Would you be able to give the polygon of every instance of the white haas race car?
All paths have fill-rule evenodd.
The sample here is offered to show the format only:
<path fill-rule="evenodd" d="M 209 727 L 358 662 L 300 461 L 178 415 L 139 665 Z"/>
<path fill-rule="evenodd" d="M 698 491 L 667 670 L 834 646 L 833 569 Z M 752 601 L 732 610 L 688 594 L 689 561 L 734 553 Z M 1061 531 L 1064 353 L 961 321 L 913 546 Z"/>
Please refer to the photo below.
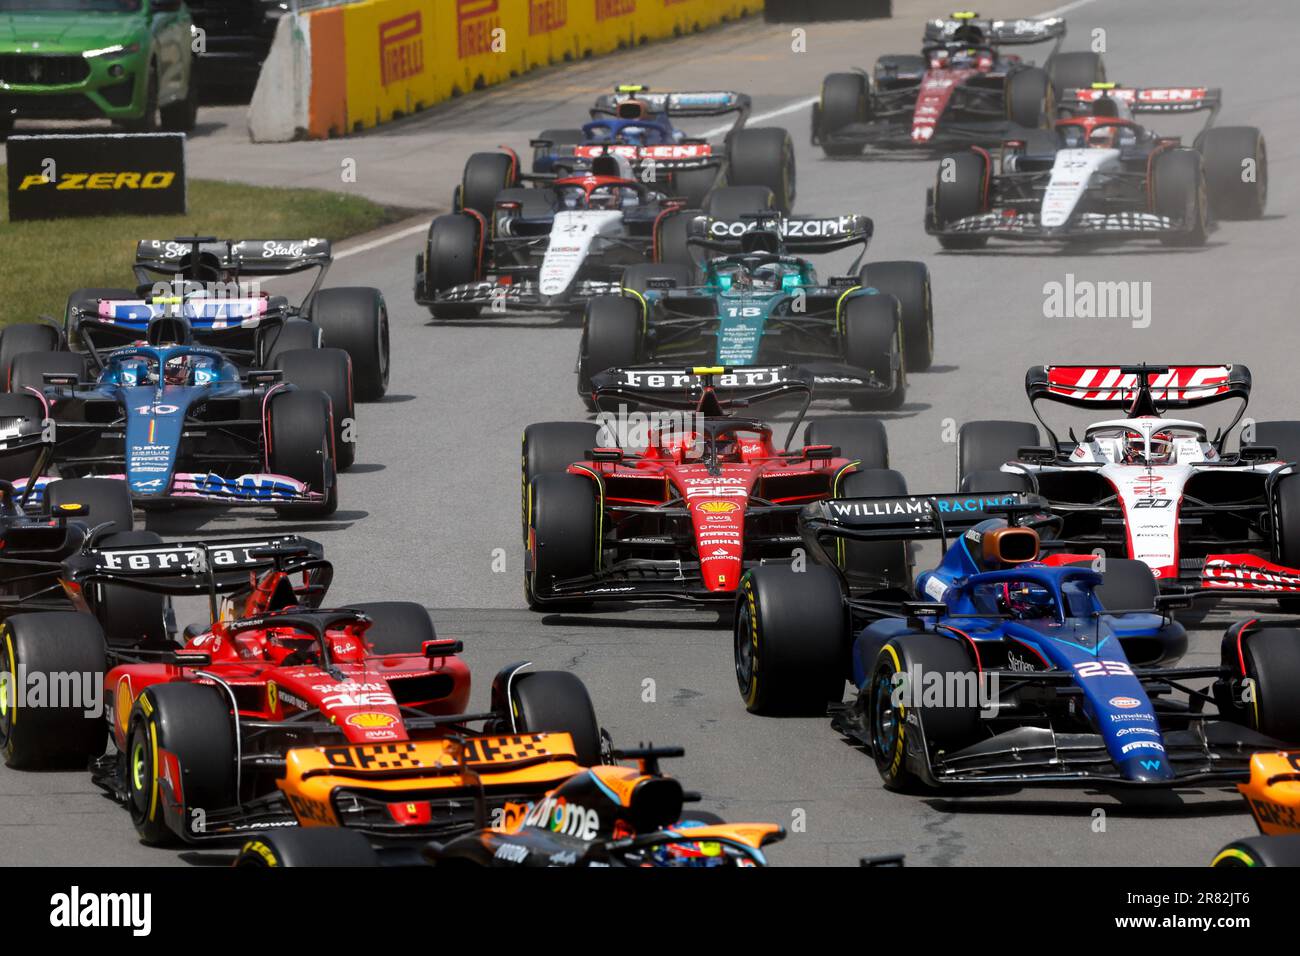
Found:
<path fill-rule="evenodd" d="M 1090 88 L 1073 91 L 1058 104 L 1061 114 L 1052 131 L 1027 130 L 1020 139 L 1006 141 L 997 157 L 978 147 L 942 159 L 935 186 L 927 192 L 926 228 L 947 249 L 980 248 L 991 238 L 1050 241 L 1156 239 L 1168 245 L 1202 246 L 1214 219 L 1256 219 L 1263 215 L 1267 194 L 1267 158 L 1263 136 L 1255 127 L 1213 127 L 1222 99 L 1220 90 L 1200 87 L 1130 89 L 1099 82 Z M 1183 114 L 1208 110 L 1208 121 L 1189 148 L 1178 137 L 1160 136 L 1133 120 L 1137 113 Z"/>
<path fill-rule="evenodd" d="M 1242 365 L 1211 364 L 1180 366 L 1035 366 L 1026 373 L 1026 389 L 1033 409 L 1049 439 L 1044 446 L 1036 424 L 1010 421 L 969 421 L 959 430 L 957 477 L 962 492 L 1027 491 L 1046 498 L 1054 529 L 1052 548 L 1146 562 L 1165 598 L 1176 600 L 1225 595 L 1276 596 L 1288 611 L 1300 606 L 1300 425 L 1293 421 L 1242 421 L 1251 386 L 1250 371 Z M 1121 410 L 1124 416 L 1098 421 L 1063 442 L 1039 412 L 1039 400 L 1080 408 Z M 1228 424 L 1211 435 L 1203 424 L 1168 415 L 1173 410 L 1199 407 L 1232 400 L 1241 402 Z M 1226 447 L 1235 431 L 1235 450 Z"/>

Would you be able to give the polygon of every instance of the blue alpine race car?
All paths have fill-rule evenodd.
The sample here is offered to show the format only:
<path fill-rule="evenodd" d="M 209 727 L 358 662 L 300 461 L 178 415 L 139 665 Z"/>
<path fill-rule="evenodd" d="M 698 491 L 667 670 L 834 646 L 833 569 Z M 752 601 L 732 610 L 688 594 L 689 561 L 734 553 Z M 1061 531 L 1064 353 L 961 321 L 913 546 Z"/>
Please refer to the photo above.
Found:
<path fill-rule="evenodd" d="M 1109 559 L 1102 574 L 1093 568 L 1094 556 L 1052 553 L 1050 533 L 1060 522 L 1046 513 L 1044 499 L 1022 494 L 908 496 L 829 500 L 809 505 L 800 516 L 800 534 L 815 564 L 766 566 L 749 570 L 739 592 L 735 631 L 735 670 L 748 709 L 759 714 L 816 710 L 830 701 L 834 728 L 870 751 L 887 788 L 907 790 L 963 785 L 1079 784 L 1133 786 L 1246 779 L 1251 756 L 1300 742 L 1300 630 L 1236 624 L 1224 636 L 1219 666 L 1177 666 L 1189 642 L 1142 562 Z M 945 544 L 943 560 L 910 584 L 909 541 L 938 538 Z M 845 677 L 855 685 L 851 701 L 841 704 Z"/>
<path fill-rule="evenodd" d="M 327 394 L 285 383 L 278 369 L 245 373 L 215 349 L 190 345 L 140 344 L 107 352 L 97 377 L 86 383 L 82 368 L 70 366 L 70 353 L 24 353 L 16 358 L 14 391 L 0 397 L 0 478 L 10 479 L 24 501 L 41 501 L 50 482 L 65 478 L 116 478 L 125 482 L 136 506 L 192 501 L 236 505 L 272 506 L 284 516 L 329 515 L 337 509 L 336 464 L 331 402 Z"/>

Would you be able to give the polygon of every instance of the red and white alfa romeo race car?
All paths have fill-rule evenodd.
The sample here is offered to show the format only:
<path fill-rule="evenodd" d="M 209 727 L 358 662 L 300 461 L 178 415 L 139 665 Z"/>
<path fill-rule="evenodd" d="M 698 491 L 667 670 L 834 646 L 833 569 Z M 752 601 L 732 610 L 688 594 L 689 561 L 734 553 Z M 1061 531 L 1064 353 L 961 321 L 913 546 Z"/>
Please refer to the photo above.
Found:
<path fill-rule="evenodd" d="M 1165 595 L 1274 595 L 1286 606 L 1300 604 L 1300 451 L 1300 421 L 1242 421 L 1252 384 L 1249 370 L 1242 365 L 1212 364 L 1176 366 L 1035 366 L 1026 373 L 1026 391 L 1049 440 L 1043 444 L 1036 424 L 1008 421 L 969 421 L 959 431 L 957 477 L 961 491 L 1025 490 L 1044 496 L 1059 521 L 1054 547 L 1145 561 Z M 1063 442 L 1038 411 L 1039 400 L 1080 408 L 1122 410 L 1123 416 L 1090 423 L 1079 436 L 1072 427 Z M 1206 425 L 1171 416 L 1171 412 L 1232 400 L 1240 403 L 1225 425 L 1210 432 Z"/>

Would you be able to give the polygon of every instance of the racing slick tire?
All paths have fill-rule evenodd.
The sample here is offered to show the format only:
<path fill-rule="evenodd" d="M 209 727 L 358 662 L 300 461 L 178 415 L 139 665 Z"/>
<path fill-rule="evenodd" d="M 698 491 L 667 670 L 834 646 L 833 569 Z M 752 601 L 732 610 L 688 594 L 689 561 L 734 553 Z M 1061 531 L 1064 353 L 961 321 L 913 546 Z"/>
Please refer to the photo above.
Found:
<path fill-rule="evenodd" d="M 58 351 L 61 345 L 59 331 L 52 326 L 42 323 L 13 324 L 0 331 L 0 373 L 3 377 L 4 390 L 13 391 L 10 386 L 12 365 L 15 358 L 23 353 L 32 352 L 48 353 Z"/>
<path fill-rule="evenodd" d="M 506 152 L 481 152 L 471 154 L 465 164 L 460 195 L 461 208 L 475 211 L 490 221 L 498 195 L 503 191 L 518 185 L 518 171 L 514 158 Z"/>
<path fill-rule="evenodd" d="M 159 112 L 161 129 L 170 132 L 190 133 L 196 128 L 199 104 L 199 88 L 192 71 L 184 98 L 169 104 L 160 106 Z"/>
<path fill-rule="evenodd" d="M 907 382 L 899 303 L 891 294 L 857 295 L 847 300 L 843 312 L 843 351 L 846 365 L 871 371 L 878 380 L 890 384 L 890 389 L 884 392 L 863 388 L 854 391 L 849 398 L 850 407 L 859 410 L 875 409 L 892 410 L 900 408 L 906 400 Z"/>
<path fill-rule="evenodd" d="M 1188 224 L 1182 232 L 1162 234 L 1160 238 L 1163 244 L 1174 247 L 1195 247 L 1204 245 L 1208 236 L 1209 215 L 1206 180 L 1200 154 L 1191 149 L 1173 148 L 1160 153 L 1155 158 L 1152 174 L 1154 213 Z"/>
<path fill-rule="evenodd" d="M 1052 85 L 1046 72 L 1036 66 L 1012 71 L 1006 77 L 1004 91 L 1008 119 L 1018 126 L 1029 129 L 1044 127 L 1051 117 L 1053 110 Z"/>
<path fill-rule="evenodd" d="M 866 143 L 831 143 L 826 140 L 847 127 L 867 121 L 870 111 L 870 92 L 867 78 L 860 73 L 834 73 L 826 76 L 823 81 L 820 103 L 816 113 L 818 124 L 817 137 L 826 156 L 834 158 L 862 155 Z"/>
<path fill-rule="evenodd" d="M 323 347 L 323 336 L 321 328 L 314 323 L 305 319 L 287 319 L 261 342 L 262 359 L 259 366 L 265 369 L 273 369 L 282 368 L 278 363 L 279 356 L 292 351 L 318 349 Z"/>
<path fill-rule="evenodd" d="M 1300 743 L 1300 702 L 1294 690 L 1300 683 L 1300 629 L 1282 626 L 1270 626 L 1248 629 L 1239 626 L 1228 629 L 1222 647 L 1223 660 L 1240 682 L 1251 681 L 1252 699 L 1241 704 L 1229 703 L 1229 710 L 1239 722 L 1261 733 L 1288 744 Z"/>
<path fill-rule="evenodd" d="M 578 373 L 578 386 L 590 408 L 596 408 L 590 395 L 593 376 L 609 369 L 635 366 L 641 355 L 644 319 L 640 302 L 631 296 L 599 296 L 590 300 L 586 306 Z M 628 270 L 645 268 L 635 265 Z M 661 271 L 670 267 L 656 267 Z"/>
<path fill-rule="evenodd" d="M 873 590 L 883 587 L 907 592 L 913 577 L 913 565 L 910 546 L 904 541 L 861 542 L 845 540 L 843 546 L 841 566 L 851 584 L 863 583 L 871 585 Z M 835 496 L 845 498 L 874 497 L 905 497 L 908 493 L 906 479 L 900 472 L 889 469 L 870 469 L 857 471 L 844 476 L 835 492 Z"/>
<path fill-rule="evenodd" d="M 779 210 L 787 216 L 792 212 L 796 197 L 796 166 L 794 145 L 789 133 L 782 128 L 747 128 L 737 131 L 732 137 L 728 155 L 728 183 L 733 186 L 765 186 L 772 190 Z"/>
<path fill-rule="evenodd" d="M 772 565 L 753 567 L 742 577 L 734 620 L 734 660 L 739 690 L 749 712 L 764 715 L 824 715 L 828 705 L 842 701 L 850 639 L 847 612 L 839 576 L 831 569 L 814 563 L 797 572 L 792 565 Z"/>
<path fill-rule="evenodd" d="M 1285 834 L 1270 836 L 1259 835 L 1232 842 L 1224 847 L 1213 859 L 1211 867 L 1300 867 L 1300 834 Z"/>
<path fill-rule="evenodd" d="M 599 532 L 600 511 L 592 481 L 579 475 L 552 472 L 540 475 L 532 481 L 529 491 L 529 531 L 526 543 L 530 566 L 525 572 L 525 592 L 530 608 L 537 610 L 556 601 L 548 601 L 545 589 L 550 580 L 584 577 L 594 573 L 598 565 L 600 543 Z"/>
<path fill-rule="evenodd" d="M 138 298 L 136 291 L 122 288 L 96 287 L 88 287 L 74 290 L 66 300 L 64 321 L 66 328 L 70 327 L 74 310 L 95 311 L 99 300 L 133 300 Z"/>
<path fill-rule="evenodd" d="M 1102 566 L 1102 582 L 1094 591 L 1103 609 L 1107 611 L 1155 611 L 1158 597 L 1158 586 L 1149 566 L 1140 560 L 1106 557 Z"/>
<path fill-rule="evenodd" d="M 575 146 L 583 143 L 586 138 L 584 131 L 578 127 L 569 129 L 546 129 L 535 139 L 549 141 L 551 147 L 564 146 Z M 534 151 L 532 169 L 533 173 L 542 173 L 551 171 L 542 167 L 541 159 L 548 155 L 554 155 L 548 147 L 536 147 Z"/>
<path fill-rule="evenodd" d="M 729 185 L 714 190 L 707 200 L 703 211 L 711 218 L 726 221 L 739 221 L 744 215 L 750 215 L 775 209 L 778 201 L 776 195 L 770 187 L 758 185 Z"/>
<path fill-rule="evenodd" d="M 108 645 L 115 648 L 168 648 L 170 638 L 168 623 L 169 602 L 165 595 L 119 584 L 99 583 L 90 603 L 91 609 L 101 625 Z M 105 535 L 96 542 L 96 547 L 103 549 L 144 545 L 161 545 L 163 541 L 160 535 L 149 531 L 128 531 Z"/>
<path fill-rule="evenodd" d="M 1211 127 L 1198 137 L 1196 147 L 1201 152 L 1211 212 L 1216 219 L 1231 220 L 1248 220 L 1262 218 L 1266 207 L 1268 182 L 1267 153 L 1264 137 L 1257 127 Z"/>
<path fill-rule="evenodd" d="M 1040 445 L 1038 427 L 1032 423 L 992 420 L 978 420 L 965 423 L 959 429 L 957 439 L 956 474 L 955 489 L 966 490 L 963 483 L 967 477 L 977 472 L 999 471 L 1002 465 L 1017 458 L 1021 447 L 1035 447 Z"/>
<path fill-rule="evenodd" d="M 1273 553 L 1277 563 L 1288 568 L 1300 567 L 1300 474 L 1281 476 L 1274 489 Z M 1280 597 L 1277 602 L 1283 611 L 1289 613 L 1300 613 L 1300 597 Z"/>
<path fill-rule="evenodd" d="M 16 769 L 85 768 L 87 761 L 104 753 L 107 727 L 102 713 L 94 713 L 89 701 L 72 699 L 29 702 L 38 685 L 23 687 L 17 676 L 45 675 L 47 694 L 55 689 L 55 675 L 90 675 L 92 680 L 102 681 L 106 663 L 104 632 L 92 616 L 73 611 L 14 614 L 0 624 L 0 745 L 6 765 Z M 83 685 L 79 679 L 74 688 L 79 691 Z"/>
<path fill-rule="evenodd" d="M 707 198 L 717 184 L 719 177 L 718 168 L 711 166 L 692 169 L 681 169 L 672 173 L 670 194 L 685 201 L 687 209 L 697 210 L 702 209 Z"/>
<path fill-rule="evenodd" d="M 531 733 L 569 733 L 573 740 L 578 762 L 585 766 L 596 766 L 602 762 L 601 731 L 589 693 L 579 677 L 568 671 L 525 671 L 517 675 L 510 684 L 511 704 L 519 731 Z"/>
<path fill-rule="evenodd" d="M 892 296 L 899 301 L 903 342 L 903 353 L 908 371 L 924 371 L 932 365 L 934 344 L 933 306 L 930 273 L 924 263 L 912 261 L 886 261 L 867 264 L 860 272 L 860 283 Z"/>
<path fill-rule="evenodd" d="M 1056 101 L 1061 101 L 1069 92 L 1082 89 L 1087 90 L 1092 88 L 1093 83 L 1106 81 L 1105 67 L 1101 55 L 1090 51 L 1057 52 L 1049 58 L 1045 66 Z"/>
<path fill-rule="evenodd" d="M 916 772 L 908 753 L 907 734 L 918 733 L 930 751 L 959 749 L 976 739 L 979 731 L 979 702 L 942 701 L 939 706 L 913 706 L 894 699 L 895 675 L 928 674 L 944 675 L 944 687 L 959 685 L 946 677 L 950 674 L 968 675 L 967 686 L 977 687 L 978 672 L 964 644 L 958 639 L 930 633 L 909 633 L 889 639 L 878 653 L 866 692 L 867 717 L 873 758 L 886 788 L 902 792 L 915 792 L 930 789 L 924 778 Z"/>
<path fill-rule="evenodd" d="M 424 643 L 436 639 L 435 627 L 427 609 L 419 603 L 400 601 L 355 603 L 347 605 L 347 609 L 359 611 L 371 618 L 372 623 L 365 633 L 365 639 L 371 646 L 370 656 L 379 656 L 422 653 Z"/>
<path fill-rule="evenodd" d="M 143 689 L 130 709 L 126 732 L 126 766 L 127 806 L 141 842 L 157 846 L 172 844 L 187 835 L 200 810 L 205 814 L 235 806 L 239 799 L 236 790 L 236 740 L 228 691 L 214 685 L 179 682 L 153 684 Z M 174 756 L 179 769 L 183 804 L 169 822 L 164 804 L 176 799 L 169 768 L 159 769 L 158 754 Z"/>
<path fill-rule="evenodd" d="M 309 319 L 321 327 L 324 347 L 344 350 L 351 358 L 353 387 L 359 401 L 379 401 L 386 393 L 390 377 L 390 348 L 389 319 L 385 299 L 378 289 L 367 287 L 342 287 L 320 290 L 311 301 Z"/>
<path fill-rule="evenodd" d="M 46 415 L 45 408 L 40 400 L 30 393 L 20 394 L 0 394 L 0 418 L 12 422 L 17 421 L 20 431 L 32 435 L 41 434 Z M 0 479 L 14 481 L 30 478 L 46 446 L 39 443 L 0 452 Z"/>
<path fill-rule="evenodd" d="M 45 387 L 44 374 L 76 375 L 79 382 L 86 378 L 85 358 L 76 352 L 59 352 L 26 352 L 16 356 L 10 368 L 10 392 L 20 393 L 28 387 L 40 390 Z"/>
<path fill-rule="evenodd" d="M 676 212 L 665 215 L 659 222 L 656 228 L 655 243 L 655 257 L 657 262 L 665 265 L 676 264 L 688 267 L 693 277 L 696 261 L 688 241 L 690 226 L 695 214 L 684 212 Z M 700 208 L 708 204 L 706 199 Z"/>
<path fill-rule="evenodd" d="M 889 467 L 888 439 L 884 424 L 877 419 L 860 416 L 843 416 L 835 418 L 815 420 L 808 423 L 804 435 L 804 445 L 828 445 L 840 448 L 842 457 L 857 461 L 859 470 L 885 469 Z"/>
<path fill-rule="evenodd" d="M 340 472 L 354 465 L 356 454 L 355 426 L 356 416 L 352 387 L 354 366 L 348 352 L 338 348 L 319 348 L 288 351 L 277 356 L 277 366 L 283 372 L 283 380 L 307 392 L 322 392 L 330 398 L 331 405 L 336 466 Z"/>
<path fill-rule="evenodd" d="M 479 281 L 482 237 L 480 222 L 467 214 L 450 214 L 437 217 L 431 222 L 423 261 L 425 294 L 430 298 L 449 289 Z M 479 315 L 481 306 L 462 303 L 436 303 L 427 305 L 432 316 L 441 319 L 469 319 Z"/>
<path fill-rule="evenodd" d="M 982 494 L 1013 493 L 1032 493 L 1033 487 L 1027 475 L 1009 473 L 998 470 L 982 470 L 969 473 L 963 477 L 957 491 L 961 493 Z"/>
<path fill-rule="evenodd" d="M 359 831 L 338 827 L 306 827 L 264 832 L 244 843 L 234 861 L 234 867 L 375 867 L 380 865 L 380 857 L 366 836 Z"/>
<path fill-rule="evenodd" d="M 324 517 L 335 513 L 338 503 L 337 473 L 333 445 L 333 429 L 329 396 L 319 391 L 292 390 L 273 395 L 268 405 L 267 423 L 270 471 L 305 483 L 311 489 L 323 492 L 327 495 L 321 502 L 276 505 L 276 513 L 282 517 Z"/>
<path fill-rule="evenodd" d="M 990 168 L 988 156 L 973 150 L 946 156 L 941 160 L 934 190 L 933 216 L 935 227 L 942 229 L 952 223 L 987 211 Z M 988 235 L 938 235 L 940 246 L 946 250 L 966 250 L 982 248 L 988 243 Z"/>
<path fill-rule="evenodd" d="M 600 426 L 592 422 L 548 422 L 528 425 L 523 432 L 521 461 L 522 473 L 521 513 L 523 540 L 527 541 L 530 517 L 530 485 L 541 475 L 551 473 L 566 473 L 570 464 L 587 459 L 589 451 L 600 446 Z"/>

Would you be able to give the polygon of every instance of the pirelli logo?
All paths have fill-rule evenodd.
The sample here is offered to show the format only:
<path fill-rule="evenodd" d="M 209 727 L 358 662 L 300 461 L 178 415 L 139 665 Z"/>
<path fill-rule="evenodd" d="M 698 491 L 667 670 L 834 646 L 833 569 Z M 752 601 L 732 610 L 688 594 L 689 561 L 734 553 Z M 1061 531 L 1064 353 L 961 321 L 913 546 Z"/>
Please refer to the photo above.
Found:
<path fill-rule="evenodd" d="M 53 187 L 56 191 L 77 190 L 164 190 L 171 188 L 176 181 L 177 175 L 175 171 L 151 171 L 147 172 L 120 172 L 64 173 L 52 178 L 42 174 L 31 174 L 24 177 L 18 187 L 19 192 L 42 187 Z"/>
<path fill-rule="evenodd" d="M 406 15 L 378 24 L 381 82 L 386 87 L 393 83 L 420 75 L 424 70 L 424 53 L 422 16 L 419 10 Z"/>

